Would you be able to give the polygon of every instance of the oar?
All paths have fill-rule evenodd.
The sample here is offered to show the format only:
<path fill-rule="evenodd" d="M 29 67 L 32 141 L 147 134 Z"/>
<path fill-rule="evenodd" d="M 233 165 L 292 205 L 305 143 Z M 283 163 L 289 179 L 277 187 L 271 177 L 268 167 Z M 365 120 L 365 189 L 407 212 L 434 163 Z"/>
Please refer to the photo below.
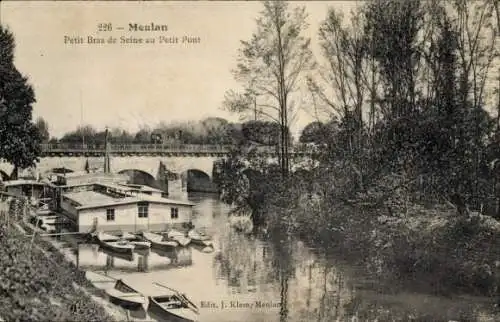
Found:
<path fill-rule="evenodd" d="M 93 283 L 116 283 L 116 281 L 90 281 Z"/>
<path fill-rule="evenodd" d="M 133 294 L 129 294 L 119 295 L 119 297 L 124 298 L 134 297 L 143 298 L 143 299 L 145 298 L 144 295 L 143 295 L 139 293 L 135 293 Z"/>
<path fill-rule="evenodd" d="M 154 282 L 153 284 L 157 285 L 164 288 L 168 289 L 176 293 L 181 299 L 182 300 L 188 304 L 190 304 L 196 312 L 197 313 L 199 313 L 198 307 L 193 303 L 183 294 L 176 290 L 161 284 Z"/>
<path fill-rule="evenodd" d="M 114 283 L 119 280 L 118 279 L 111 276 L 97 273 L 91 271 L 87 271 L 85 274 L 85 278 L 91 282 L 92 283 L 104 283 L 108 282 L 110 283 L 112 282 Z M 92 281 L 90 277 L 93 275 L 91 274 L 96 274 L 95 275 L 104 277 L 114 280 L 112 281 L 106 281 L 102 280 Z M 88 274 L 89 272 L 90 274 Z"/>

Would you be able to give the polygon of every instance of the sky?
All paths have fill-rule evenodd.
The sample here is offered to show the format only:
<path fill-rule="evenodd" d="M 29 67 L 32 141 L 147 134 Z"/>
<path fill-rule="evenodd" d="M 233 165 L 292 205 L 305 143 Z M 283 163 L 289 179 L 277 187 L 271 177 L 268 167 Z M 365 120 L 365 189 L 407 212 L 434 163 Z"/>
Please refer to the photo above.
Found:
<path fill-rule="evenodd" d="M 231 121 L 238 121 L 238 116 L 222 110 L 222 101 L 227 90 L 240 88 L 230 71 L 236 66 L 236 59 L 241 40 L 249 40 L 256 27 L 255 20 L 263 5 L 259 2 L 206 2 L 202 1 L 156 2 L 53 2 L 1 1 L 0 6 L 0 22 L 14 33 L 16 42 L 15 63 L 20 72 L 27 76 L 35 91 L 37 101 L 34 105 L 34 119 L 40 116 L 48 121 L 51 135 L 58 137 L 82 124 L 90 124 L 99 129 L 106 127 L 120 127 L 134 132 L 142 126 L 154 126 L 160 122 L 196 120 L 211 116 L 223 117 Z M 310 26 L 304 35 L 311 37 L 313 52 L 319 56 L 317 36 L 320 22 L 325 19 L 328 6 L 349 12 L 356 5 L 356 1 L 312 1 L 308 2 L 292 2 L 290 6 L 305 5 Z M 168 26 L 168 31 L 152 32 L 129 32 L 128 27 L 129 23 L 146 24 L 164 24 Z M 298 115 L 292 131 L 297 134 L 306 125 L 316 118 L 304 109 Z M 120 44 L 120 36 L 140 38 L 156 38 L 156 44 Z M 113 44 L 88 44 L 88 36 L 107 40 L 111 35 L 118 41 Z M 178 44 L 158 43 L 159 36 L 178 37 Z M 65 36 L 69 38 L 84 37 L 84 44 L 65 43 Z M 112 25 L 112 32 L 97 31 L 100 23 Z M 181 43 L 184 36 L 194 40 L 199 39 L 196 43 Z"/>

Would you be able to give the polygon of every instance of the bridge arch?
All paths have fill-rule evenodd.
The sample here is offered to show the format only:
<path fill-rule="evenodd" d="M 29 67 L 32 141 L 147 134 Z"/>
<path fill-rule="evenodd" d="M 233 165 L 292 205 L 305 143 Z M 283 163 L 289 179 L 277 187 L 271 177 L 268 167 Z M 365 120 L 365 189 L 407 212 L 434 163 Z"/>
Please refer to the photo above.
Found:
<path fill-rule="evenodd" d="M 204 171 L 195 168 L 191 168 L 186 170 L 181 173 L 182 186 L 186 188 L 187 191 L 208 192 L 217 192 L 218 190 L 215 184 L 213 183 L 210 175 Z"/>
<path fill-rule="evenodd" d="M 136 169 L 124 169 L 117 172 L 120 174 L 124 174 L 128 176 L 129 178 L 129 183 L 133 184 L 146 185 L 151 187 L 158 188 L 158 184 L 154 176 L 147 172 L 142 170 Z"/>
<path fill-rule="evenodd" d="M 211 178 L 211 176 L 209 174 L 202 170 L 194 168 L 190 169 L 188 169 L 182 172 L 181 175 L 183 177 L 193 177 L 197 178 L 210 180 Z"/>

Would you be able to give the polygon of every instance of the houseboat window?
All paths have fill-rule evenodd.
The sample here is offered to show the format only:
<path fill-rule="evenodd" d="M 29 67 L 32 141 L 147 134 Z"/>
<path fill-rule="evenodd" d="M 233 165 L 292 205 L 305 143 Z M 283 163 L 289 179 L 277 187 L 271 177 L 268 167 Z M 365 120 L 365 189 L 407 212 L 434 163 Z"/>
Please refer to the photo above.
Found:
<path fill-rule="evenodd" d="M 138 206 L 138 217 L 141 218 L 147 218 L 148 216 L 148 204 L 146 203 L 139 203 Z"/>
<path fill-rule="evenodd" d="M 171 208 L 171 218 L 174 219 L 178 218 L 178 208 Z"/>
<path fill-rule="evenodd" d="M 114 221 L 115 219 L 115 209 L 107 209 L 106 212 L 106 217 L 107 221 Z"/>

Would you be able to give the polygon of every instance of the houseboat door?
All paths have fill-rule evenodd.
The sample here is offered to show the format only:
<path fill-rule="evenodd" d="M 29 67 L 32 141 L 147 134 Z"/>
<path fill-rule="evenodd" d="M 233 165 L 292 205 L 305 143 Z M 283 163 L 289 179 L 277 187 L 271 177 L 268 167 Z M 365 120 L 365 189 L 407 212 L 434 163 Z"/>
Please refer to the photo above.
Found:
<path fill-rule="evenodd" d="M 134 233 L 138 233 L 137 226 L 137 221 L 138 215 L 137 213 L 134 217 L 133 215 L 134 219 Z"/>
<path fill-rule="evenodd" d="M 143 230 L 149 231 L 149 215 L 150 217 L 149 208 L 149 203 L 145 202 L 139 202 L 137 205 L 137 213 L 136 220 L 135 229 L 141 231 L 145 231 Z"/>

